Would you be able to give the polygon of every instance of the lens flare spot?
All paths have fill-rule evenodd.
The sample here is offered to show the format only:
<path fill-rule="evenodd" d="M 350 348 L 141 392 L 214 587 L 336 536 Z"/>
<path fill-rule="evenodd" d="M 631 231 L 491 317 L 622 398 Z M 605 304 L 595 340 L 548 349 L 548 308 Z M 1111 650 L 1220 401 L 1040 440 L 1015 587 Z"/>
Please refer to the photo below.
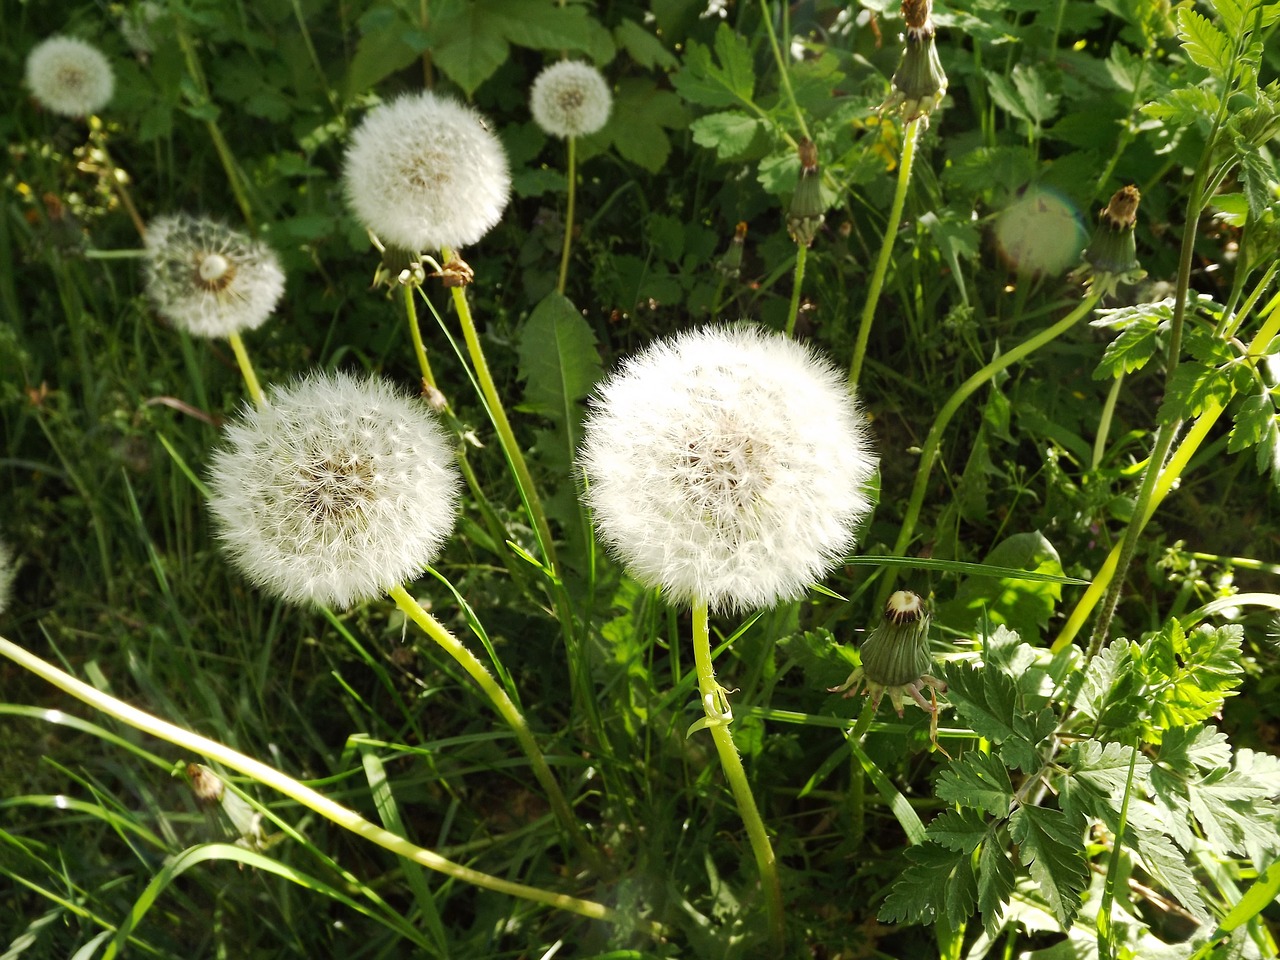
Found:
<path fill-rule="evenodd" d="M 1010 268 L 1020 273 L 1052 275 L 1061 273 L 1075 263 L 1087 239 L 1079 214 L 1069 202 L 1055 192 L 1033 188 L 1024 193 L 998 216 L 994 228 L 997 247 L 1002 258 Z"/>

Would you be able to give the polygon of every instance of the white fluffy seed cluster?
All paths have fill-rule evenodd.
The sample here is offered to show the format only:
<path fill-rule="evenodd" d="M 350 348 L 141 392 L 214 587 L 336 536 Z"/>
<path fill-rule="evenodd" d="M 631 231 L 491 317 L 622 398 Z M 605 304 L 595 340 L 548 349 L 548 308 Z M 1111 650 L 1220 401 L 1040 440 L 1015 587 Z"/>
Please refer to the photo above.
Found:
<path fill-rule="evenodd" d="M 157 311 L 174 325 L 197 337 L 215 338 L 258 328 L 270 317 L 284 291 L 285 275 L 272 248 L 216 221 L 180 214 L 158 218 L 148 225 L 145 244 L 147 253 L 144 268 L 146 290 Z"/>
<path fill-rule="evenodd" d="M 460 248 L 477 242 L 499 221 L 509 199 L 511 181 L 506 155 L 498 138 L 489 131 L 478 112 L 448 97 L 425 92 L 407 95 L 374 108 L 353 133 L 345 155 L 344 178 L 347 197 L 358 218 L 383 241 L 416 252 Z"/>
<path fill-rule="evenodd" d="M 652 345 L 623 363 L 598 389 L 579 458 L 587 484 L 585 500 L 593 512 L 599 535 L 635 578 L 649 586 L 660 586 L 672 600 L 704 602 L 717 609 L 744 610 L 798 597 L 843 557 L 853 542 L 855 528 L 871 509 L 864 486 L 877 467 L 862 416 L 840 372 L 810 349 L 790 339 L 747 326 L 713 326 L 690 331 Z"/>
<path fill-rule="evenodd" d="M 546 67 L 536 78 L 531 88 L 530 105 L 535 122 L 547 133 L 560 138 L 585 136 L 600 130 L 608 119 L 612 103 L 612 96 L 605 79 L 597 69 L 586 63 L 565 60 Z"/>
<path fill-rule="evenodd" d="M 213 457 L 209 474 L 210 504 L 221 543 L 233 563 L 253 582 L 288 601 L 344 608 L 378 596 L 416 576 L 437 556 L 455 524 L 459 479 L 448 437 L 424 404 L 406 396 L 386 380 L 316 373 L 290 386 L 271 389 L 266 406 L 248 409 L 226 429 L 226 444 Z"/>
<path fill-rule="evenodd" d="M 70 117 L 80 117 L 95 113 L 109 102 L 114 91 L 114 73 L 108 60 L 96 47 L 79 39 L 56 35 L 47 38 L 32 49 L 27 58 L 25 74 L 27 86 L 38 102 L 51 112 Z"/>
<path fill-rule="evenodd" d="M 16 559 L 11 549 L 4 541 L 0 540 L 0 615 L 8 608 L 12 595 L 12 586 L 17 572 Z"/>

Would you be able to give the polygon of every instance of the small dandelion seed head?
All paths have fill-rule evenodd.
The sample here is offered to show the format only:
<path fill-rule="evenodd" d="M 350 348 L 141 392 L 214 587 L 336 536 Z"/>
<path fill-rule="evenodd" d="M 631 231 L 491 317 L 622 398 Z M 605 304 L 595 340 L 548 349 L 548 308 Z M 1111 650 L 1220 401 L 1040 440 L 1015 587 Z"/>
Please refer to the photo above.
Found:
<path fill-rule="evenodd" d="M 454 250 L 477 242 L 499 221 L 510 196 L 510 174 L 504 148 L 476 111 L 446 96 L 425 92 L 405 96 L 373 108 L 353 133 L 344 159 L 344 179 L 347 198 L 357 217 L 384 242 L 415 251 Z"/>
<path fill-rule="evenodd" d="M 258 328 L 269 318 L 283 294 L 285 277 L 275 253 L 269 247 L 218 222 L 181 214 L 157 218 L 147 228 L 144 273 L 146 290 L 157 311 L 176 326 L 195 336 L 213 338 Z"/>
<path fill-rule="evenodd" d="M 109 102 L 114 91 L 114 73 L 108 60 L 96 47 L 79 39 L 62 36 L 51 36 L 35 46 L 28 55 L 26 63 L 26 84 L 37 101 L 49 111 L 68 117 L 81 117 L 97 112 Z"/>
<path fill-rule="evenodd" d="M 562 138 L 585 136 L 596 132 L 604 126 L 610 114 L 612 98 L 608 85 L 599 70 L 586 63 L 564 60 L 544 68 L 534 81 L 530 95 L 531 112 L 538 126 L 550 135 Z"/>
<path fill-rule="evenodd" d="M 805 345 L 752 327 L 711 326 L 657 342 L 625 362 L 598 390 L 578 458 L 587 482 L 585 500 L 593 512 L 600 537 L 634 577 L 649 586 L 660 586 L 672 599 L 738 610 L 765 606 L 796 597 L 839 562 L 853 542 L 855 528 L 871 509 L 865 486 L 876 466 L 863 418 L 840 373 Z"/>
<path fill-rule="evenodd" d="M 226 445 L 215 453 L 210 468 L 210 504 L 222 546 L 234 564 L 253 582 L 288 601 L 344 608 L 378 596 L 416 576 L 435 558 L 452 530 L 457 508 L 458 476 L 448 438 L 428 409 L 380 378 L 366 379 L 335 373 L 312 375 L 292 385 L 271 390 L 266 406 L 247 409 L 226 430 Z"/>

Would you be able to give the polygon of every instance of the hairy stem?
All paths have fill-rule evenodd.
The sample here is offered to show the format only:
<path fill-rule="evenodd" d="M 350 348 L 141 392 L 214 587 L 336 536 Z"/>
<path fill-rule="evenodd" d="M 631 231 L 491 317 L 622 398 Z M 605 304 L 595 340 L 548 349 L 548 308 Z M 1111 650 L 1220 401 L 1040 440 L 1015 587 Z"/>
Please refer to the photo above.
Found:
<path fill-rule="evenodd" d="M 792 337 L 794 334 L 806 264 L 808 246 L 803 243 L 797 243 L 797 250 L 793 286 L 785 332 L 788 337 Z"/>

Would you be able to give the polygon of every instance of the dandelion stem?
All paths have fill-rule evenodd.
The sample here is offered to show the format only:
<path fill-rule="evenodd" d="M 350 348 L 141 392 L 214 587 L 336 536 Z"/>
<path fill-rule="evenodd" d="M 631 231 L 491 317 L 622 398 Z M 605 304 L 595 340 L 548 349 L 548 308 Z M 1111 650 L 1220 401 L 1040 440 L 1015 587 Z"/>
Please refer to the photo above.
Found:
<path fill-rule="evenodd" d="M 428 386 L 436 387 L 436 382 L 429 361 L 420 329 L 414 296 L 414 289 L 415 285 L 410 283 L 402 286 L 407 319 L 415 354 L 420 370 L 423 382 Z"/>
<path fill-rule="evenodd" d="M 603 872 L 605 865 L 599 853 L 588 844 L 558 783 L 519 709 L 480 660 L 417 602 L 401 585 L 388 591 L 397 606 L 456 661 L 477 683 L 513 731 L 530 762 L 534 773 L 546 792 L 553 811 L 574 844 L 598 872 Z"/>
<path fill-rule="evenodd" d="M 557 286 L 557 290 L 561 295 L 565 294 L 568 267 L 572 242 L 575 211 L 576 181 L 576 137 L 570 136 L 567 139 L 567 166 L 568 184 L 567 207 L 565 217 L 565 228 Z"/>
<path fill-rule="evenodd" d="M 788 6 L 775 7 L 766 0 L 761 0 L 762 19 L 770 41 L 770 47 L 779 70 L 780 82 L 795 113 L 798 126 L 803 136 L 808 140 L 809 134 L 803 114 L 796 99 L 782 50 L 772 23 L 772 9 L 781 9 L 785 17 Z"/>
<path fill-rule="evenodd" d="M 857 388 L 869 338 L 870 331 L 900 223 L 913 166 L 915 149 L 922 123 L 927 122 L 927 115 L 922 114 L 910 120 L 904 130 L 903 149 L 899 167 L 899 176 L 881 248 L 870 283 L 860 320 L 848 381 L 851 389 Z"/>
<path fill-rule="evenodd" d="M 469 354 L 489 413 L 517 482 L 518 489 L 532 522 L 546 563 L 553 572 L 559 572 L 551 531 L 540 499 L 488 367 L 463 287 L 452 287 L 451 292 Z M 454 256 L 451 250 L 442 250 L 443 259 L 447 262 Z"/>
<path fill-rule="evenodd" d="M 233 331 L 226 336 L 231 346 L 250 395 L 256 406 L 261 407 L 265 404 L 265 397 L 242 339 L 238 332 Z"/>
<path fill-rule="evenodd" d="M 179 727 L 132 706 L 86 684 L 7 639 L 0 636 L 0 653 L 45 681 L 95 709 L 145 733 L 215 761 L 285 795 L 337 825 L 393 853 L 463 882 L 611 923 L 635 923 L 635 917 L 624 917 L 605 905 L 495 877 L 460 865 L 370 822 L 354 812 L 274 768 L 211 739 Z M 662 935 L 659 924 L 641 921 L 641 928 L 653 936 Z"/>
<path fill-rule="evenodd" d="M 1059 321 L 1027 339 L 1017 346 L 995 358 L 970 377 L 950 396 L 937 415 L 921 448 L 920 460 L 904 519 L 891 556 L 903 557 L 911 541 L 922 506 L 932 468 L 937 458 L 942 438 L 951 419 L 968 397 L 1002 371 L 1067 331 L 1092 311 L 1100 299 L 1100 291 L 1095 288 L 1086 295 L 1077 307 Z M 875 607 L 882 608 L 893 589 L 897 573 L 897 567 L 888 567 L 885 572 Z"/>
<path fill-rule="evenodd" d="M 711 658 L 708 607 L 706 602 L 697 602 L 693 608 L 693 644 L 697 677 L 707 722 L 738 809 L 748 833 L 759 871 L 768 911 L 770 933 L 776 955 L 781 957 L 785 942 L 785 934 L 782 897 L 775 856 L 768 834 L 756 804 L 738 751 L 729 728 L 732 717 L 728 704 L 726 691 L 716 681 Z"/>
<path fill-rule="evenodd" d="M 788 337 L 794 336 L 807 257 L 808 245 L 798 242 L 792 292 L 785 332 Z"/>

